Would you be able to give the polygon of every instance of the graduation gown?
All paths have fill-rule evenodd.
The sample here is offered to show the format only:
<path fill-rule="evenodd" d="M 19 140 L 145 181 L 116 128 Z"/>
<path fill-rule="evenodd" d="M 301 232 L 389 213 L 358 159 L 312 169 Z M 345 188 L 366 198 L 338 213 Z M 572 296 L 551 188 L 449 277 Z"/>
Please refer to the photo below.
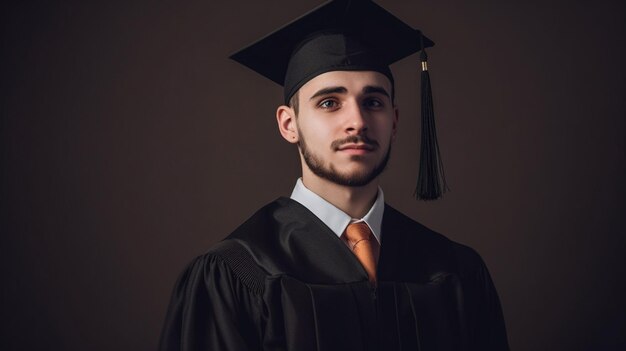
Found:
<path fill-rule="evenodd" d="M 366 272 L 348 247 L 316 216 L 295 200 L 281 198 L 262 208 L 224 240 L 191 262 L 176 283 L 161 337 L 160 349 L 176 351 L 209 350 L 508 350 L 505 328 L 499 300 L 486 267 L 477 252 L 434 232 L 386 205 L 382 223 L 383 234 L 377 271 L 378 283 L 376 289 L 370 285 Z"/>

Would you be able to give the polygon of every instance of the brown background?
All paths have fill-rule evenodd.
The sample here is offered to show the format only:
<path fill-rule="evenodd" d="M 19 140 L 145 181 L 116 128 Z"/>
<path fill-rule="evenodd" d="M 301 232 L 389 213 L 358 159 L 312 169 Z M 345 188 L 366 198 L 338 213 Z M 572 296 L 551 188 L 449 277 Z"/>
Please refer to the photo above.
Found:
<path fill-rule="evenodd" d="M 1 164 L 2 350 L 48 349 L 71 350 L 154 350 L 173 283 L 185 263 L 231 231 L 261 205 L 289 193 L 300 171 L 295 149 L 278 137 L 273 115 L 282 93 L 279 87 L 226 59 L 227 55 L 321 3 L 317 0 L 205 1 L 84 2 L 46 2 L 3 6 Z M 511 344 L 514 350 L 622 350 L 626 342 L 625 291 L 625 91 L 624 1 L 618 1 L 498 1 L 421 1 L 379 0 L 383 6 L 437 41 L 436 47 L 429 52 L 440 140 L 451 192 L 439 203 L 416 203 L 411 197 L 417 171 L 419 88 L 417 55 L 394 64 L 402 126 L 383 185 L 388 202 L 435 230 L 477 249 L 486 260 L 501 296 Z"/>

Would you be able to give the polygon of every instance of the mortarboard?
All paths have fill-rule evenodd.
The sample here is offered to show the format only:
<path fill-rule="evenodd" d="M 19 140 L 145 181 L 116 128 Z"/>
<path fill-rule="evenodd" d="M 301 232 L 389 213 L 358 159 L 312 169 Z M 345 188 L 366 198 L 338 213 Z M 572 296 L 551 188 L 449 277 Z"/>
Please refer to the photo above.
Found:
<path fill-rule="evenodd" d="M 434 42 L 378 5 L 369 0 L 334 0 L 324 4 L 230 56 L 234 60 L 250 68 L 265 77 L 284 87 L 284 99 L 286 105 L 299 88 L 311 79 L 323 73 L 331 71 L 357 70 L 361 71 L 368 70 L 377 71 L 387 76 L 393 85 L 393 79 L 389 65 L 421 50 L 422 72 L 422 131 L 419 174 L 415 195 L 418 199 L 431 200 L 439 198 L 447 188 L 438 147 L 434 122 L 432 97 L 425 48 L 433 46 Z"/>

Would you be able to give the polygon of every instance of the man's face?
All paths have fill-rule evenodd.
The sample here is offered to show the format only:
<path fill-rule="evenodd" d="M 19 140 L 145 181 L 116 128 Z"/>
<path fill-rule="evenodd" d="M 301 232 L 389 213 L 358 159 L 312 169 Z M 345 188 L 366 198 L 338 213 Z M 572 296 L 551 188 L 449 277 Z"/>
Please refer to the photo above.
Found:
<path fill-rule="evenodd" d="M 392 89 L 389 79 L 381 73 L 370 71 L 335 71 L 319 75 L 302 86 L 298 92 L 299 110 L 296 120 L 298 133 L 298 143 L 303 162 L 317 176 L 345 186 L 362 186 L 371 182 L 384 170 L 390 154 L 392 140 L 395 134 L 398 117 L 391 95 Z"/>

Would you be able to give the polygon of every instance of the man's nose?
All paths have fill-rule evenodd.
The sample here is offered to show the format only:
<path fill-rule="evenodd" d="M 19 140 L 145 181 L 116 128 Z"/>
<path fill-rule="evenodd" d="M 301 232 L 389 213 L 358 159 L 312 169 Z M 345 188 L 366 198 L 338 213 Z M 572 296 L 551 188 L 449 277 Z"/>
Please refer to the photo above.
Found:
<path fill-rule="evenodd" d="M 359 103 L 354 101 L 349 104 L 349 108 L 347 109 L 346 124 L 346 132 L 350 134 L 356 134 L 356 135 L 364 133 L 368 128 L 367 124 L 366 115 Z"/>

